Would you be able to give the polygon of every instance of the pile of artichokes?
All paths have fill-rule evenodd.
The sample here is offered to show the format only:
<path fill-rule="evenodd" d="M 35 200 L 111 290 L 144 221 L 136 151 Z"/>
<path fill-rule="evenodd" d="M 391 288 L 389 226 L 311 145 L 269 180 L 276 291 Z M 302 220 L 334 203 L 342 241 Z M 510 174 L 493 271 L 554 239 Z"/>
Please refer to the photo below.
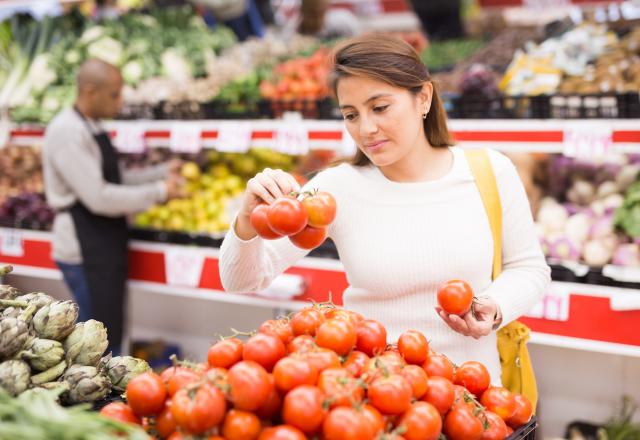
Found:
<path fill-rule="evenodd" d="M 44 293 L 39 292 L 24 294 L 17 289 L 7 285 L 0 285 L 0 387 L 14 397 L 32 388 L 62 389 L 61 400 L 71 404 L 96 401 L 105 398 L 113 390 L 122 392 L 131 378 L 150 369 L 146 361 L 128 356 L 103 356 L 108 345 L 107 330 L 101 322 L 92 319 L 85 322 L 76 322 L 78 317 L 78 305 L 72 301 L 58 301 Z M 0 266 L 0 276 L 11 272 L 10 266 Z"/>

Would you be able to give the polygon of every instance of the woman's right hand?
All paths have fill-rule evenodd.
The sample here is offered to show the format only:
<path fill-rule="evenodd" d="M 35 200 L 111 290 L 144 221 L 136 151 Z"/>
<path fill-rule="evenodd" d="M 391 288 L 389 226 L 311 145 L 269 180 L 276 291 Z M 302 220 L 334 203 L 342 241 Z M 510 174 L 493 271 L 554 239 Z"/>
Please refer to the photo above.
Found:
<path fill-rule="evenodd" d="M 248 240 L 258 235 L 251 225 L 249 219 L 251 213 L 256 206 L 264 202 L 271 204 L 278 198 L 300 190 L 300 186 L 293 176 L 279 169 L 274 170 L 266 167 L 264 170 L 249 180 L 244 194 L 241 208 L 236 223 L 235 230 L 238 237 L 244 240 Z"/>

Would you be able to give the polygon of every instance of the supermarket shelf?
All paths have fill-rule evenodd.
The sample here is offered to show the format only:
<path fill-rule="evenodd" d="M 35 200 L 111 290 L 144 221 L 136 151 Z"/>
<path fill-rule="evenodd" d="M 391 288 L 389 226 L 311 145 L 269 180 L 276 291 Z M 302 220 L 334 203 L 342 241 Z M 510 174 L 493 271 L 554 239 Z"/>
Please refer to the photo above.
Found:
<path fill-rule="evenodd" d="M 553 335 L 536 332 L 531 332 L 530 337 L 530 342 L 534 344 L 564 348 L 575 349 L 600 353 L 634 357 L 640 358 L 640 347 L 631 346 L 623 344 L 595 341 L 564 336 Z"/>
<path fill-rule="evenodd" d="M 12 264 L 13 269 L 10 275 L 15 275 L 50 280 L 58 281 L 63 279 L 62 273 L 57 269 L 52 269 Z"/>

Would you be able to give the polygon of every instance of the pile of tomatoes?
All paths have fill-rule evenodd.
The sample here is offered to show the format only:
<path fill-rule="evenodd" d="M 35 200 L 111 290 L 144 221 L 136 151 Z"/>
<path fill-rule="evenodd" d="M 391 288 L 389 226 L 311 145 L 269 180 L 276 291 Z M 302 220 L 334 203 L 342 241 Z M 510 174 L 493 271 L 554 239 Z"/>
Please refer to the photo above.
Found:
<path fill-rule="evenodd" d="M 321 48 L 311 56 L 292 59 L 276 66 L 273 70 L 273 80 L 263 80 L 259 86 L 261 95 L 264 99 L 289 101 L 298 100 L 316 100 L 328 96 L 327 80 L 329 69 L 327 49 Z"/>
<path fill-rule="evenodd" d="M 327 236 L 327 227 L 334 221 L 336 214 L 336 202 L 333 196 L 326 192 L 315 191 L 301 194 L 302 199 L 292 196 L 279 197 L 270 205 L 263 203 L 255 207 L 250 216 L 250 223 L 260 237 L 270 240 L 277 239 L 287 236 L 294 245 L 304 249 L 313 249 L 323 243 Z"/>
<path fill-rule="evenodd" d="M 437 440 L 444 434 L 450 440 L 504 439 L 517 428 L 528 422 L 532 415 L 531 403 L 524 397 L 490 385 L 489 371 L 480 363 L 471 361 L 455 366 L 445 355 L 431 351 L 425 334 L 409 329 L 392 345 L 388 345 L 386 329 L 382 324 L 351 311 L 315 304 L 287 318 L 265 321 L 256 333 L 245 340 L 235 337 L 220 340 L 208 349 L 206 364 L 173 366 L 161 374 L 145 373 L 131 380 L 126 391 L 128 404 L 118 403 L 119 413 L 105 406 L 107 415 L 127 421 L 139 422 L 142 417 L 151 435 L 170 440 L 205 438 L 211 440 L 297 440 L 312 439 L 335 440 Z"/>

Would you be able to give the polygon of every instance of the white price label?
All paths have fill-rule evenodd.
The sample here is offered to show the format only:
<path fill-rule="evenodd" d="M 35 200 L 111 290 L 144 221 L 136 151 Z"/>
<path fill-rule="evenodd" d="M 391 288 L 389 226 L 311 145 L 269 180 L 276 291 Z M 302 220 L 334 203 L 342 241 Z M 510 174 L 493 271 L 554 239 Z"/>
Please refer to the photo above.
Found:
<path fill-rule="evenodd" d="M 279 123 L 276 135 L 276 150 L 282 153 L 293 155 L 306 155 L 309 150 L 309 146 L 308 131 L 303 122 L 301 115 L 298 113 L 289 113 L 284 116 L 283 120 Z"/>
<path fill-rule="evenodd" d="M 557 321 L 568 321 L 569 317 L 570 293 L 568 289 L 557 283 L 552 283 L 540 302 L 535 305 L 526 315 L 528 317 Z"/>
<path fill-rule="evenodd" d="M 252 134 L 252 129 L 250 123 L 246 122 L 228 121 L 221 121 L 218 126 L 218 132 L 215 147 L 220 152 L 243 153 L 248 151 L 250 146 Z"/>
<path fill-rule="evenodd" d="M 165 253 L 165 268 L 167 283 L 174 286 L 199 287 L 205 256 L 201 250 L 195 249 L 176 248 L 171 247 Z"/>
<path fill-rule="evenodd" d="M 24 252 L 23 239 L 22 232 L 17 230 L 9 229 L 5 229 L 0 232 L 0 255 L 8 256 L 13 257 L 20 257 L 24 256 Z"/>
<path fill-rule="evenodd" d="M 612 148 L 612 131 L 610 126 L 605 124 L 600 124 L 595 121 L 587 123 L 583 122 L 571 123 L 570 121 L 564 131 L 564 145 L 563 152 L 565 156 L 571 157 L 600 158 Z"/>
<path fill-rule="evenodd" d="M 118 125 L 114 142 L 116 149 L 123 153 L 131 153 L 129 154 L 141 153 L 145 151 L 146 147 L 145 133 L 146 131 L 143 125 L 124 123 Z"/>
<path fill-rule="evenodd" d="M 198 153 L 202 148 L 202 130 L 199 124 L 196 124 L 183 122 L 184 123 L 173 124 L 171 128 L 170 141 L 169 146 L 172 151 L 178 153 Z"/>

